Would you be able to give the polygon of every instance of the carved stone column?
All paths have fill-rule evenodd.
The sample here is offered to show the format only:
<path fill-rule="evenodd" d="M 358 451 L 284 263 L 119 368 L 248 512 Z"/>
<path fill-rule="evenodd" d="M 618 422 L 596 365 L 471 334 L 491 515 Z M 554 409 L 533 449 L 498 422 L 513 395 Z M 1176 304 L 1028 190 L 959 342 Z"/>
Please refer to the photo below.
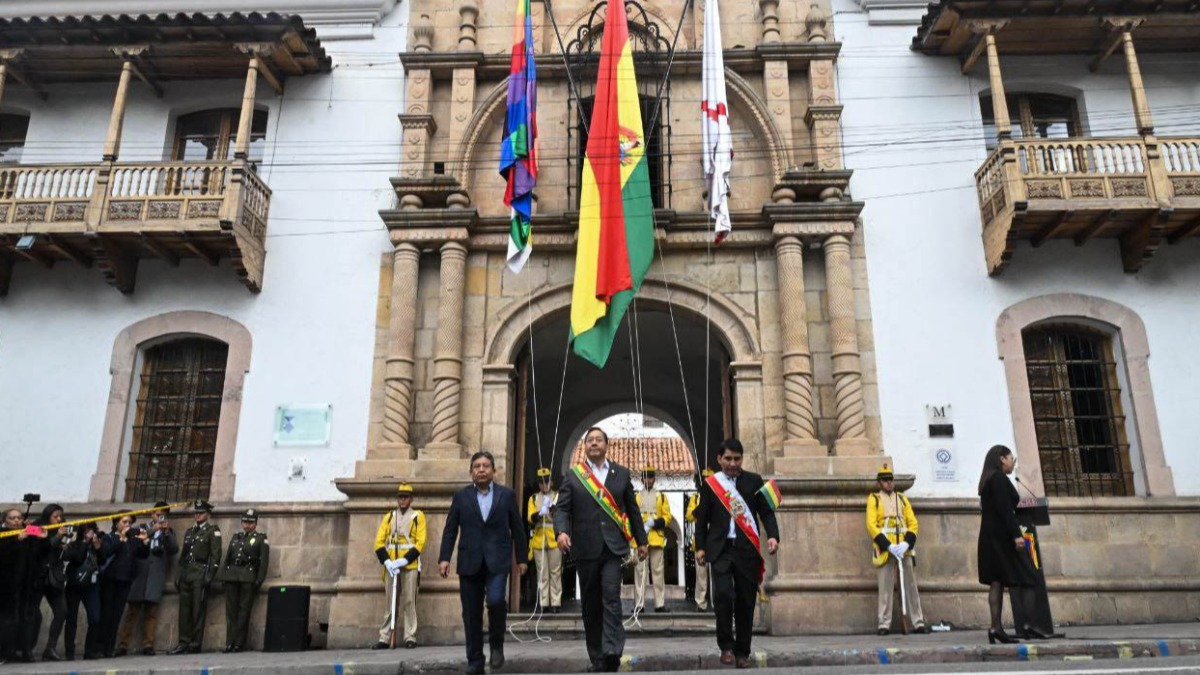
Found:
<path fill-rule="evenodd" d="M 787 150 L 789 164 L 792 159 L 791 155 L 794 150 L 792 127 L 792 110 L 788 62 L 782 58 L 764 58 L 763 70 L 764 96 L 768 113 L 782 136 L 783 143 Z M 762 44 L 776 44 L 781 41 L 778 11 L 778 0 L 760 0 L 761 20 L 762 29 L 761 40 Z"/>
<path fill-rule="evenodd" d="M 415 178 L 424 174 L 427 164 L 430 141 L 438 126 L 430 112 L 430 101 L 432 86 L 432 72 L 427 69 L 414 69 L 408 72 L 406 79 L 406 111 L 399 116 L 403 129 L 400 174 L 407 178 Z M 413 30 L 414 52 L 431 52 L 434 30 L 428 15 L 423 15 L 415 21 Z"/>
<path fill-rule="evenodd" d="M 779 0 L 759 0 L 761 15 L 762 34 L 761 43 L 775 43 L 780 42 L 779 17 L 778 12 Z"/>
<path fill-rule="evenodd" d="M 850 239 L 844 235 L 833 235 L 824 241 L 828 312 L 831 336 L 834 386 L 834 401 L 837 420 L 837 437 L 834 447 L 835 455 L 857 456 L 870 454 L 871 450 L 866 433 L 861 364 L 857 336 L 855 301 L 850 256 Z"/>
<path fill-rule="evenodd" d="M 804 279 L 803 244 L 796 236 L 784 236 L 776 242 L 776 255 L 780 308 L 780 324 L 784 389 L 784 405 L 785 427 L 784 457 L 825 457 L 828 450 L 817 440 L 813 398 L 813 369 L 809 341 Z M 782 466 L 777 460 L 776 471 L 781 471 Z"/>
<path fill-rule="evenodd" d="M 470 67 L 454 68 L 452 75 L 452 84 L 449 133 L 449 145 L 451 157 L 457 157 L 468 134 L 468 125 L 474 112 L 478 61 Z M 477 51 L 475 22 L 479 12 L 472 0 L 468 0 L 459 9 L 461 19 L 458 52 L 473 52 Z M 457 173 L 459 167 L 449 166 L 446 171 L 453 176 Z"/>
<path fill-rule="evenodd" d="M 388 351 L 386 363 L 385 390 L 385 407 L 383 429 L 383 441 L 385 445 L 404 450 L 401 456 L 406 458 L 411 450 L 409 432 L 412 417 L 413 403 L 412 393 L 418 288 L 419 250 L 409 242 L 397 245 L 393 254 L 393 268 L 388 331 Z"/>
<path fill-rule="evenodd" d="M 432 441 L 421 452 L 421 459 L 460 459 L 462 446 L 459 441 L 459 426 L 461 395 L 463 342 L 462 337 L 466 266 L 466 248 L 458 242 L 448 242 L 441 247 L 440 290 L 434 364 L 434 397 L 432 419 Z"/>

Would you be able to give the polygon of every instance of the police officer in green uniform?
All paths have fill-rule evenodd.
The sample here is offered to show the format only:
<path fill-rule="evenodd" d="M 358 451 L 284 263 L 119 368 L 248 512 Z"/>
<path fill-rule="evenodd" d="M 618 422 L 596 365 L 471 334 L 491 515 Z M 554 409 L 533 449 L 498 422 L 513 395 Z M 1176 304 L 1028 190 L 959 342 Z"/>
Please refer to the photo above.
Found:
<path fill-rule="evenodd" d="M 250 508 L 241 517 L 242 531 L 234 533 L 225 556 L 221 576 L 224 586 L 226 613 L 226 653 L 241 651 L 245 648 L 249 621 L 255 597 L 266 576 L 270 552 L 267 533 L 257 531 L 258 516 L 256 509 Z"/>
<path fill-rule="evenodd" d="M 185 532 L 177 571 L 176 586 L 179 592 L 179 643 L 168 654 L 199 653 L 202 646 L 206 614 L 207 592 L 219 569 L 222 551 L 220 530 L 211 520 L 212 505 L 203 499 L 198 499 L 193 503 L 195 524 Z"/>

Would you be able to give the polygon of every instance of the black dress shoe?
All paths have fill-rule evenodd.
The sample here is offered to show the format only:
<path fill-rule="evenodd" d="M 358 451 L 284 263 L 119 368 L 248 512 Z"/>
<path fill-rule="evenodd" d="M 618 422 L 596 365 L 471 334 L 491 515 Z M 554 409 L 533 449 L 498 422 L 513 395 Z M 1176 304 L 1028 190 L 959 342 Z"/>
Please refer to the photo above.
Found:
<path fill-rule="evenodd" d="M 188 653 L 193 654 L 199 654 L 202 650 L 200 645 L 194 645 L 189 648 Z"/>
<path fill-rule="evenodd" d="M 123 647 L 118 647 L 113 653 L 113 657 L 125 657 L 128 653 L 128 649 Z"/>
<path fill-rule="evenodd" d="M 225 649 L 224 647 L 223 653 L 230 653 L 234 651 L 234 649 L 233 645 L 226 645 Z"/>
<path fill-rule="evenodd" d="M 890 634 L 890 630 L 887 628 L 879 628 L 877 631 L 877 635 L 880 636 L 886 636 Z"/>
<path fill-rule="evenodd" d="M 605 672 L 618 672 L 620 668 L 621 658 L 620 656 L 612 655 L 605 655 L 604 660 Z"/>
<path fill-rule="evenodd" d="M 1039 628 L 1026 624 L 1021 631 L 1023 637 L 1030 639 L 1048 640 L 1052 637 L 1044 632 Z"/>
<path fill-rule="evenodd" d="M 41 656 L 42 661 L 49 661 L 58 662 L 63 660 L 61 656 L 52 648 L 46 648 L 43 652 Z"/>
<path fill-rule="evenodd" d="M 386 642 L 380 641 L 371 646 L 371 650 L 382 650 L 389 649 L 390 645 Z"/>
<path fill-rule="evenodd" d="M 141 651 L 142 655 L 147 656 L 155 656 L 157 651 L 152 647 L 146 647 Z"/>
<path fill-rule="evenodd" d="M 505 662 L 505 657 L 502 649 L 495 649 L 491 649 L 489 662 L 492 669 L 495 670 L 502 668 Z"/>
<path fill-rule="evenodd" d="M 114 658 L 115 656 L 115 652 L 111 650 L 107 650 L 103 652 L 103 658 Z"/>
<path fill-rule="evenodd" d="M 917 627 L 916 627 L 914 632 L 918 634 L 930 634 L 930 629 L 925 625 L 923 624 Z"/>
<path fill-rule="evenodd" d="M 408 649 L 415 649 L 417 646 L 417 642 L 413 640 L 409 640 L 405 642 L 405 648 Z"/>
<path fill-rule="evenodd" d="M 468 675 L 482 675 L 486 672 L 483 663 L 475 664 L 468 663 L 464 671 Z"/>
<path fill-rule="evenodd" d="M 555 606 L 550 608 L 550 613 L 555 614 L 559 614 L 561 610 L 561 608 L 557 606 Z"/>
<path fill-rule="evenodd" d="M 588 664 L 587 668 L 587 672 L 591 673 L 600 672 L 604 672 L 604 667 L 602 662 L 597 661 L 593 661 Z"/>
<path fill-rule="evenodd" d="M 188 644 L 180 643 L 175 647 L 169 651 L 168 650 L 168 655 L 179 655 L 183 654 L 188 653 L 189 649 Z"/>
<path fill-rule="evenodd" d="M 670 611 L 665 605 L 660 607 L 656 607 L 654 611 L 657 613 L 669 613 Z"/>

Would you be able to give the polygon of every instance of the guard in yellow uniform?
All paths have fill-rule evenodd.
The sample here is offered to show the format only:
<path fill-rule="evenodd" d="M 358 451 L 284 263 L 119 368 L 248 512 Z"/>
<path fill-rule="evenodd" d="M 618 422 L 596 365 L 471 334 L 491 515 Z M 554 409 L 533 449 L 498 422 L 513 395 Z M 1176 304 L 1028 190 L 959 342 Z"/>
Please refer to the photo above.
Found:
<path fill-rule="evenodd" d="M 527 519 L 532 528 L 532 535 L 530 541 L 530 554 L 535 563 L 537 569 L 540 606 L 551 613 L 559 613 L 562 595 L 562 555 L 558 548 L 553 521 L 553 515 L 559 494 L 552 489 L 550 469 L 543 467 L 537 470 L 540 492 L 529 497 L 527 508 Z"/>
<path fill-rule="evenodd" d="M 668 612 L 665 603 L 664 551 L 666 541 L 666 529 L 673 520 L 666 495 L 654 489 L 656 478 L 656 469 L 652 466 L 647 466 L 643 471 L 643 480 L 644 488 L 637 495 L 639 509 L 642 515 L 648 537 L 649 553 L 646 559 L 638 562 L 635 571 L 635 607 L 644 608 L 648 570 L 652 578 L 656 612 Z"/>
<path fill-rule="evenodd" d="M 699 611 L 708 611 L 709 607 L 708 598 L 708 565 L 695 565 L 695 583 L 694 600 Z M 701 474 L 701 480 L 697 484 L 697 491 L 690 496 L 685 513 L 686 522 L 694 524 L 695 520 L 694 513 L 699 504 L 700 498 L 699 490 L 702 486 L 703 481 L 714 473 L 711 469 L 705 468 Z M 696 547 L 696 541 L 693 533 L 691 548 L 694 554 Z"/>
<path fill-rule="evenodd" d="M 411 649 L 416 647 L 417 618 L 416 603 L 420 565 L 420 556 L 426 543 L 427 525 L 425 513 L 411 507 L 414 490 L 408 483 L 400 483 L 397 492 L 397 508 L 386 514 L 380 523 L 375 541 L 375 553 L 385 570 L 384 575 L 389 605 L 379 632 L 379 641 L 372 649 L 386 649 L 392 647 L 394 621 L 392 612 L 397 612 L 399 603 L 403 603 L 403 639 L 405 647 Z"/>
<path fill-rule="evenodd" d="M 894 489 L 894 473 L 886 463 L 877 475 L 878 490 L 867 497 L 866 526 L 873 543 L 873 563 L 877 570 L 878 592 L 877 621 L 879 635 L 889 635 L 892 616 L 893 590 L 899 561 L 903 563 L 902 586 L 909 617 L 916 633 L 928 633 L 921 608 L 913 562 L 918 530 L 918 523 L 908 498 Z"/>

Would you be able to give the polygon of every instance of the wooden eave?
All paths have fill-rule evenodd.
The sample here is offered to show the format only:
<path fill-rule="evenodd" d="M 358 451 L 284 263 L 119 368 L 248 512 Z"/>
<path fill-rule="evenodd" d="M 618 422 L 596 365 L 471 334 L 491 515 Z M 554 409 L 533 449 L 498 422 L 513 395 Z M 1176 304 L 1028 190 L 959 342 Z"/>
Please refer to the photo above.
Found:
<path fill-rule="evenodd" d="M 333 64 L 311 28 L 307 28 L 299 16 L 252 13 L 200 14 L 39 17 L 0 19 L 0 56 L 32 86 L 95 81 L 112 81 L 119 74 L 122 60 L 129 60 L 152 81 L 244 78 L 249 51 L 262 55 L 272 73 L 282 78 L 330 71 Z"/>
<path fill-rule="evenodd" d="M 791 67 L 803 67 L 813 61 L 835 61 L 840 52 L 841 42 L 819 43 L 783 43 L 764 45 L 754 48 L 736 48 L 723 50 L 725 67 L 739 73 L 761 73 L 764 61 L 783 60 Z M 478 52 L 406 52 L 399 55 L 402 64 L 406 70 L 430 70 L 436 76 L 449 77 L 456 68 L 475 68 L 481 78 L 501 78 L 507 76 L 511 67 L 511 57 L 507 54 L 485 54 Z M 676 53 L 672 66 L 672 74 L 700 74 L 702 67 L 702 52 L 698 50 L 680 51 Z M 563 77 L 565 72 L 563 59 L 558 50 L 537 55 L 536 61 L 539 77 Z M 667 53 L 655 54 L 639 52 L 634 55 L 637 69 L 658 72 L 667 64 Z M 590 56 L 597 61 L 597 53 Z"/>
<path fill-rule="evenodd" d="M 1191 52 L 1200 51 L 1200 0 L 943 0 L 929 5 L 911 45 L 914 50 L 928 55 L 967 57 L 976 45 L 982 27 L 993 22 L 1006 22 L 994 33 L 1000 55 L 1073 54 L 1095 55 L 1103 51 L 1113 35 L 1113 24 L 1125 21 L 1138 22 L 1134 33 L 1139 53 Z"/>

